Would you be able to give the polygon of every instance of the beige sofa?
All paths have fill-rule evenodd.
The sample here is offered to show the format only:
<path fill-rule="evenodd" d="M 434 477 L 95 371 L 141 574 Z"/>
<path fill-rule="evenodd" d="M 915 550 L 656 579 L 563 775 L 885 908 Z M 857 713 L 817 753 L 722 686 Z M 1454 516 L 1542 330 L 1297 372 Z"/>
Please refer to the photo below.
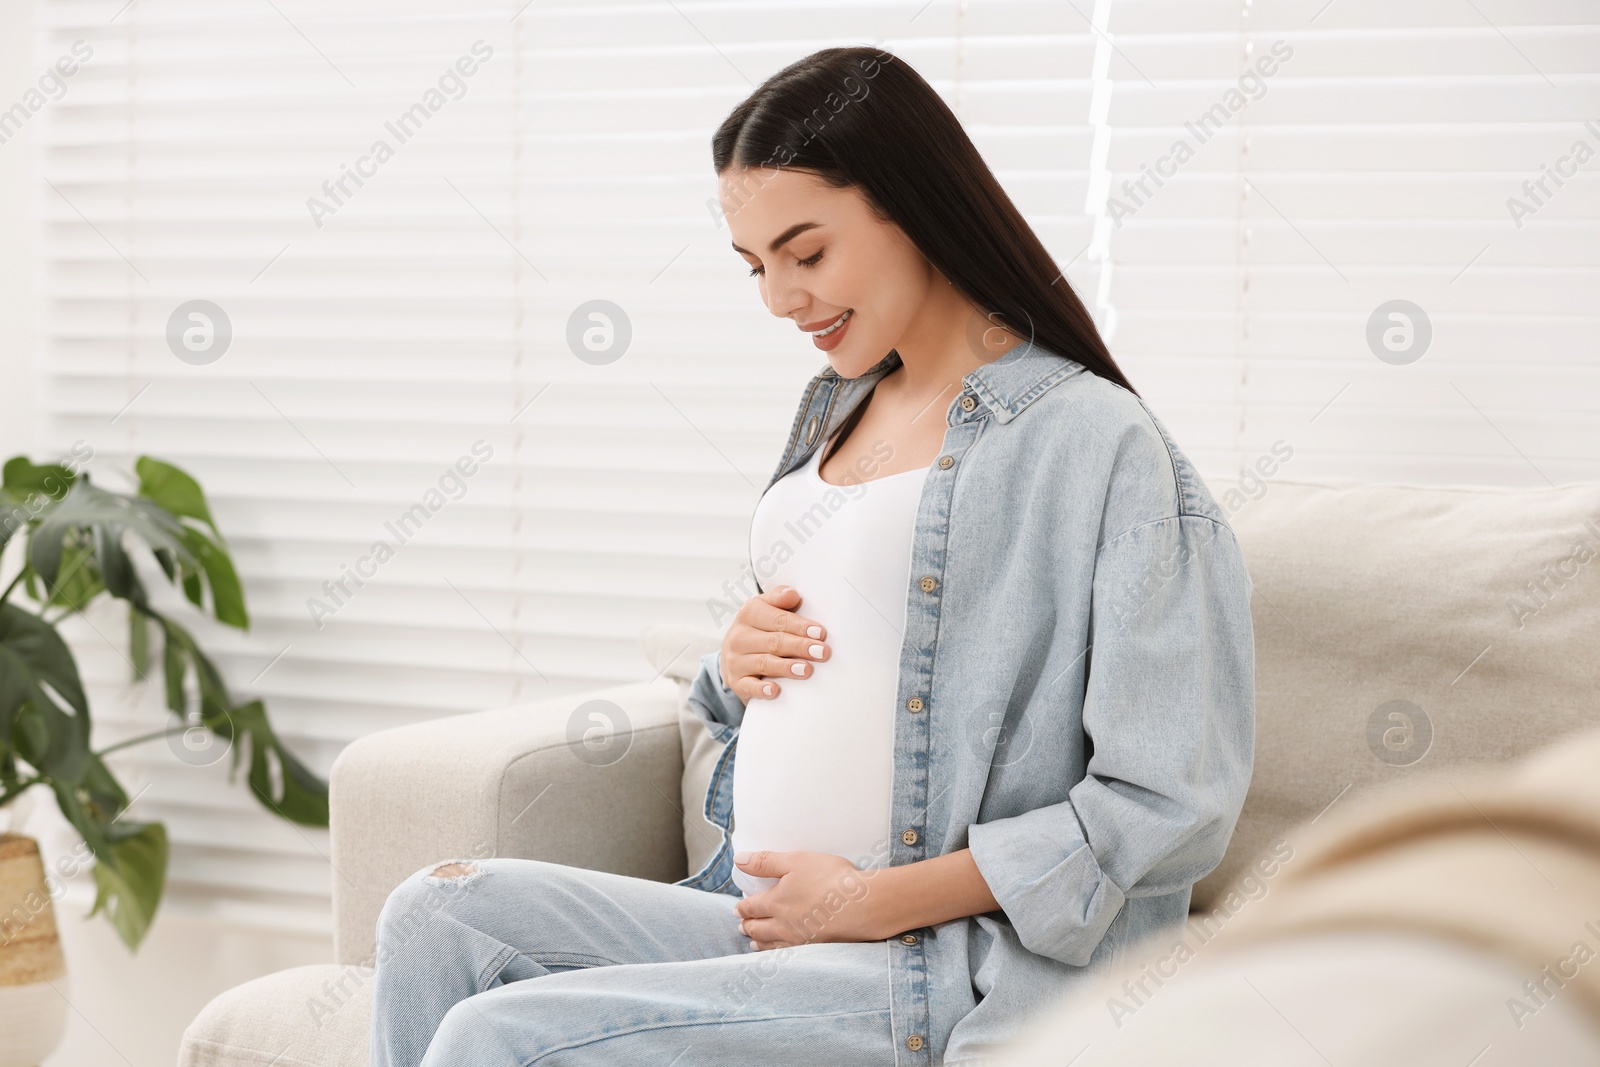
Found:
<path fill-rule="evenodd" d="M 1298 830 L 1353 795 L 1446 764 L 1498 765 L 1594 720 L 1600 680 L 1600 484 L 1533 490 L 1416 487 L 1291 481 L 1269 464 L 1240 481 L 1210 481 L 1241 542 L 1252 578 L 1257 661 L 1257 757 L 1252 785 L 1235 837 L 1222 864 L 1194 891 L 1191 918 L 1222 926 L 1270 882 L 1273 856 L 1293 855 Z M 685 743 L 682 674 L 695 665 L 691 656 L 677 656 L 677 667 L 657 680 L 378 732 L 347 747 L 332 769 L 332 856 L 337 962 L 274 973 L 219 995 L 189 1026 L 180 1051 L 179 1067 L 366 1067 L 375 920 L 387 894 L 405 877 L 429 863 L 469 856 L 522 856 L 669 881 L 687 875 L 683 789 Z M 620 732 L 603 759 L 576 759 L 569 739 L 589 700 L 605 700 Z"/>

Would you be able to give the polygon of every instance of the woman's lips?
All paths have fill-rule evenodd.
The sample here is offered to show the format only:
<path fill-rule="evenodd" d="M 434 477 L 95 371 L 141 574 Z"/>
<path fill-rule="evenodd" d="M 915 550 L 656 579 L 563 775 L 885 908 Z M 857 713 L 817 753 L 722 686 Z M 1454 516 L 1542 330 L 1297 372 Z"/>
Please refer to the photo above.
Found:
<path fill-rule="evenodd" d="M 855 315 L 853 311 L 846 310 L 843 323 L 826 336 L 819 336 L 813 335 L 813 343 L 816 348 L 823 351 L 830 351 L 839 345 L 853 322 Z M 832 323 L 824 325 L 824 328 Z"/>

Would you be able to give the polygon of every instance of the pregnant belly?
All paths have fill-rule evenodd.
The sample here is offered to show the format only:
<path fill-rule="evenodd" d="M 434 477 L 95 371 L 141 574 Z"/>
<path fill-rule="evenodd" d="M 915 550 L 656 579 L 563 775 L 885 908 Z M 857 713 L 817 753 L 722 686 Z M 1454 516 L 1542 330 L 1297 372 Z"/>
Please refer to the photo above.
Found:
<path fill-rule="evenodd" d="M 734 827 L 732 837 L 735 850 L 805 850 L 843 856 L 859 868 L 882 865 L 887 859 L 892 790 L 895 669 L 899 649 L 864 649 L 839 640 L 831 660 L 817 665 L 812 678 L 785 680 L 777 698 L 750 700 L 741 725 L 734 767 Z M 747 895 L 772 886 L 777 880 L 750 876 L 735 867 L 734 880 Z"/>

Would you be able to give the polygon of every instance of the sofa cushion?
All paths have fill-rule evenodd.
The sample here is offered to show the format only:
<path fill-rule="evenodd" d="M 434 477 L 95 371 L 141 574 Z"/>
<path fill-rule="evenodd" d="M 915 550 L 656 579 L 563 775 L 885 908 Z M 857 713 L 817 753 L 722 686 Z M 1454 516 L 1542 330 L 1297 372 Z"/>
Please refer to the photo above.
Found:
<path fill-rule="evenodd" d="M 1600 484 L 1531 489 L 1438 487 L 1252 478 L 1244 482 L 1207 479 L 1212 494 L 1228 513 L 1252 580 L 1256 659 L 1256 749 L 1254 774 L 1233 841 L 1222 863 L 1195 887 L 1191 911 L 1227 907 L 1266 891 L 1277 863 L 1293 863 L 1294 825 L 1378 783 L 1397 781 L 1442 764 L 1480 765 L 1511 759 L 1595 720 L 1600 711 L 1600 654 Z M 1228 897 L 1223 892 L 1237 880 L 1247 891 Z"/>
<path fill-rule="evenodd" d="M 215 997 L 187 1027 L 180 1045 L 177 1067 L 370 1067 L 371 970 L 352 965 L 319 964 L 286 969 L 240 985 Z"/>
<path fill-rule="evenodd" d="M 687 875 L 700 871 L 721 845 L 722 830 L 705 818 L 705 807 L 711 776 L 718 758 L 727 745 L 713 738 L 702 719 L 693 712 L 686 700 L 690 685 L 699 670 L 701 657 L 720 648 L 721 635 L 709 627 L 694 627 L 677 624 L 657 624 L 642 629 L 639 639 L 646 656 L 655 671 L 679 681 L 680 701 L 678 720 L 684 763 L 681 791 L 684 843 L 687 856 Z"/>

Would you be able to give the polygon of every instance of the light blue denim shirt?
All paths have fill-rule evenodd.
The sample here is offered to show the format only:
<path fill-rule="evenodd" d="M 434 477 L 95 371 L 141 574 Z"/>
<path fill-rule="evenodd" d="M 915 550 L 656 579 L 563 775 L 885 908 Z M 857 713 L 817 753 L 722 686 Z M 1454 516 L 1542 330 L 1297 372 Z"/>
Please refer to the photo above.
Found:
<path fill-rule="evenodd" d="M 1220 863 L 1246 795 L 1254 751 L 1254 652 L 1249 579 L 1235 535 L 1202 479 L 1143 400 L 1067 357 L 1026 343 L 965 375 L 916 512 L 895 714 L 892 813 L 886 865 L 901 865 L 968 848 L 1001 908 L 892 937 L 893 1024 L 899 1064 L 980 1064 L 1036 1010 L 1145 935 L 1186 918 L 1192 885 Z M 731 877 L 732 770 L 745 703 L 723 684 L 716 652 L 704 655 L 688 701 L 726 747 L 711 778 L 704 814 L 724 831 L 722 846 L 703 869 L 677 883 L 739 896 Z M 893 351 L 859 378 L 845 379 L 828 366 L 808 384 L 771 484 L 806 461 L 901 358 Z"/>

